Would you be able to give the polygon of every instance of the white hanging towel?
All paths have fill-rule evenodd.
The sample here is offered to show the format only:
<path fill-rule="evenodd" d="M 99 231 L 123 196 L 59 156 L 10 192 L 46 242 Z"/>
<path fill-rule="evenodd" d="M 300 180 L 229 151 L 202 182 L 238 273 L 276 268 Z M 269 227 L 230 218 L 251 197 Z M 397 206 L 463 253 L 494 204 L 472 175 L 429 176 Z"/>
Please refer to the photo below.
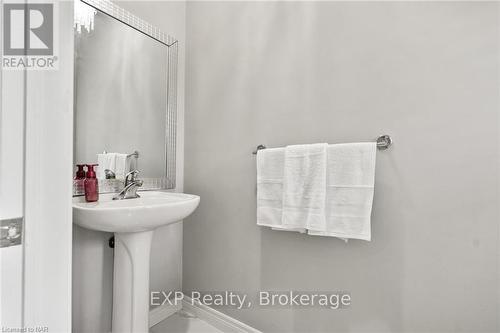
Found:
<path fill-rule="evenodd" d="M 130 170 L 131 162 L 131 158 L 128 154 L 116 153 L 105 153 L 101 154 L 98 154 L 98 160 L 97 179 L 105 179 L 105 170 L 107 169 L 111 171 L 115 174 L 115 178 L 122 180 L 126 177 L 125 176 Z"/>
<path fill-rule="evenodd" d="M 116 179 L 124 180 L 126 174 L 131 171 L 131 158 L 128 154 L 116 153 L 116 165 L 115 170 L 114 170 Z"/>
<path fill-rule="evenodd" d="M 326 210 L 326 219 L 325 228 L 321 229 L 310 228 L 308 235 L 330 236 L 348 239 L 358 239 L 371 241 L 371 215 L 374 191 L 376 151 L 376 143 L 367 143 L 337 144 L 327 146 L 327 163 Z"/>
<path fill-rule="evenodd" d="M 97 175 L 96 175 L 98 179 L 105 179 L 105 170 L 107 169 L 112 171 L 115 172 L 116 162 L 116 154 L 114 153 L 104 153 L 100 154 L 97 154 L 98 160 Z"/>
<path fill-rule="evenodd" d="M 283 203 L 282 224 L 284 229 L 307 229 L 324 230 L 325 226 L 326 175 L 327 157 L 327 149 L 328 145 L 324 143 L 317 144 L 297 145 L 287 146 L 285 150 L 283 184 Z"/>
<path fill-rule="evenodd" d="M 282 228 L 282 222 L 283 179 L 284 171 L 284 162 L 285 148 L 268 148 L 270 149 L 259 150 L 256 157 L 257 173 L 257 224 L 263 226 L 274 228 Z"/>

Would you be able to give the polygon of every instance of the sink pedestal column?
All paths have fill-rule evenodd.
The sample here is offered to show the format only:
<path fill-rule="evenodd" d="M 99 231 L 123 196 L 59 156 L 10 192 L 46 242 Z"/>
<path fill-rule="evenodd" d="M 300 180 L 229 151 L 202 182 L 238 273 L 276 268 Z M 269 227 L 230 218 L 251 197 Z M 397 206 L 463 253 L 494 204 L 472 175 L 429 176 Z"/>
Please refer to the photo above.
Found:
<path fill-rule="evenodd" d="M 147 333 L 149 330 L 149 283 L 150 261 L 151 244 L 153 231 L 143 231 L 145 232 L 122 233 L 115 233 L 114 264 L 113 291 L 113 300 L 112 333 Z"/>

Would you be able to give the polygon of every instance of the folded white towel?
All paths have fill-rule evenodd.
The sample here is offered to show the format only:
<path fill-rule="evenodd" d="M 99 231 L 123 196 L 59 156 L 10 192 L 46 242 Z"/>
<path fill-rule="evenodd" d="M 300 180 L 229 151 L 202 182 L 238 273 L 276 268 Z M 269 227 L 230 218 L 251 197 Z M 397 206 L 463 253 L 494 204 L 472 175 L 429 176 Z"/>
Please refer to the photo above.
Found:
<path fill-rule="evenodd" d="M 293 232 L 306 233 L 307 231 L 307 229 L 303 228 L 297 228 L 279 227 L 273 227 L 270 229 L 278 231 L 286 231 Z"/>
<path fill-rule="evenodd" d="M 131 171 L 131 157 L 127 154 L 115 153 L 116 158 L 116 162 L 115 164 L 116 166 L 114 170 L 116 178 L 117 179 L 123 180 L 124 179 L 126 174 Z"/>
<path fill-rule="evenodd" d="M 282 223 L 284 228 L 302 228 L 320 230 L 324 230 L 325 226 L 326 169 L 327 161 L 327 143 L 320 143 L 318 144 L 298 145 L 286 146 L 285 151 L 284 173 L 283 184 L 283 210 Z"/>
<path fill-rule="evenodd" d="M 268 149 L 259 150 L 256 157 L 257 161 L 257 224 L 263 226 L 274 227 L 278 228 L 282 226 L 282 211 L 283 189 L 284 159 L 285 148 Z"/>
<path fill-rule="evenodd" d="M 105 179 L 105 170 L 107 169 L 112 171 L 115 172 L 116 162 L 116 154 L 112 153 L 105 153 L 101 154 L 97 154 L 98 160 L 97 175 L 96 175 L 98 179 Z"/>
<path fill-rule="evenodd" d="M 371 214 L 374 190 L 376 151 L 376 143 L 354 143 L 350 144 L 337 144 L 328 146 L 327 169 L 326 218 L 326 224 L 324 229 L 317 229 L 313 228 L 307 231 L 309 235 L 329 236 L 367 240 L 371 241 Z"/>

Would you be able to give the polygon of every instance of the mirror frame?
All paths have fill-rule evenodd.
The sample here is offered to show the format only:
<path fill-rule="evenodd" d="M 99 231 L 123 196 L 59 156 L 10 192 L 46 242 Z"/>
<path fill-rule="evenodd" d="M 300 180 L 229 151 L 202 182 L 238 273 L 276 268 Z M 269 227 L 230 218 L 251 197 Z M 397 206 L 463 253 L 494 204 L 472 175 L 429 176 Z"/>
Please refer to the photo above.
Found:
<path fill-rule="evenodd" d="M 168 47 L 167 70 L 167 88 L 166 95 L 167 99 L 166 112 L 165 154 L 166 158 L 165 163 L 165 178 L 155 179 L 149 184 L 160 184 L 154 185 L 150 188 L 141 188 L 141 190 L 176 189 L 176 152 L 177 130 L 177 84 L 178 50 L 178 40 L 162 31 L 149 23 L 108 0 L 76 0 L 88 5 L 101 12 L 138 31 Z M 99 191 L 102 193 L 108 191 Z"/>

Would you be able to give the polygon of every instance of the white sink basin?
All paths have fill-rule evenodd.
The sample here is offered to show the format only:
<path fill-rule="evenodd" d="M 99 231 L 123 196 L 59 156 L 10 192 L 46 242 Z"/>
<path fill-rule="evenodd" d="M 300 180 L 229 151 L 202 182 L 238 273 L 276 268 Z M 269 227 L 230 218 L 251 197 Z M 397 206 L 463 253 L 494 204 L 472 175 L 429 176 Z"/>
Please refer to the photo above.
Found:
<path fill-rule="evenodd" d="M 146 333 L 149 329 L 149 288 L 150 256 L 151 242 L 154 230 L 158 227 L 174 223 L 183 219 L 192 213 L 199 204 L 200 198 L 195 195 L 166 192 L 140 192 L 140 198 L 120 200 L 112 200 L 114 194 L 101 194 L 98 202 L 86 203 L 84 197 L 77 197 L 73 199 L 73 222 L 82 227 L 89 229 L 108 232 L 114 232 L 115 237 L 114 260 L 112 333 Z"/>
<path fill-rule="evenodd" d="M 199 196 L 181 193 L 148 191 L 139 193 L 141 197 L 135 199 L 111 200 L 116 194 L 100 194 L 98 202 L 85 202 L 85 197 L 75 197 L 73 200 L 73 219 L 76 224 L 82 227 L 89 229 L 108 232 L 135 232 L 152 230 L 161 226 L 177 222 L 183 219 L 192 213 L 198 205 L 200 200 Z"/>

